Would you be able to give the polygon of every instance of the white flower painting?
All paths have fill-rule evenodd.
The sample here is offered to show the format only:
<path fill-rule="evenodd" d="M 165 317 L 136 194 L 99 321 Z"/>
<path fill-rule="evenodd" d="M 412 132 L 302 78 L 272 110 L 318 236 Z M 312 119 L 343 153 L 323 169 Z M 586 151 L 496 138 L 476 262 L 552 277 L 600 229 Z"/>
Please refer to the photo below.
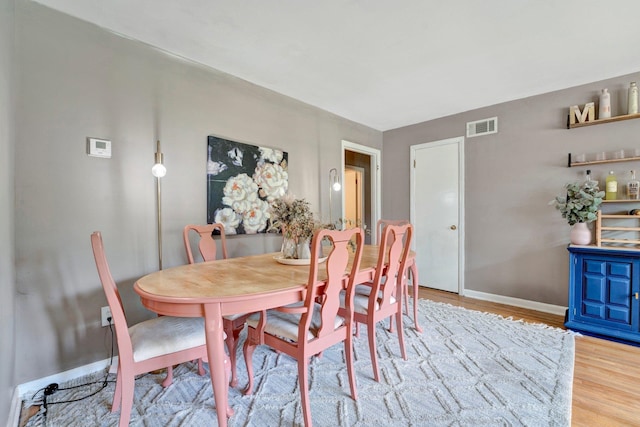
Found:
<path fill-rule="evenodd" d="M 254 234 L 267 232 L 270 220 L 269 209 L 271 203 L 288 192 L 288 154 L 281 150 L 245 144 L 212 136 L 208 136 L 207 189 L 208 194 L 207 217 L 208 223 L 218 222 L 224 225 L 226 234 Z"/>

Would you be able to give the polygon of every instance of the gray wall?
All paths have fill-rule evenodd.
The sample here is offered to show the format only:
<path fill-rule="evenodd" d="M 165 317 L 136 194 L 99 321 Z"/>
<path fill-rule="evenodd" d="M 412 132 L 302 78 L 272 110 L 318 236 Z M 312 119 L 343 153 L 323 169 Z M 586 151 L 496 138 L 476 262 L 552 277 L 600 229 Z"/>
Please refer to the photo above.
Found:
<path fill-rule="evenodd" d="M 13 72 L 12 67 L 14 56 L 14 0 L 0 0 L 0 420 L 7 420 L 15 379 L 14 375 L 15 355 L 13 351 L 15 344 L 14 326 L 15 326 L 14 314 L 15 294 L 13 217 L 14 183 L 13 159 L 14 155 L 14 109 L 12 85 L 13 81 Z"/>
<path fill-rule="evenodd" d="M 585 168 L 566 168 L 567 152 L 591 152 L 638 146 L 639 120 L 569 130 L 565 128 L 568 106 L 592 101 L 601 87 L 608 87 L 613 95 L 614 116 L 623 112 L 620 101 L 630 80 L 640 79 L 634 75 L 511 102 L 382 133 L 354 123 L 216 71 L 188 62 L 29 2 L 16 3 L 16 82 L 11 84 L 13 0 L 0 0 L 3 12 L 0 16 L 0 168 L 2 175 L 0 193 L 0 331 L 3 340 L 0 356 L 0 398 L 14 385 L 107 358 L 109 340 L 99 322 L 99 307 L 106 305 L 90 251 L 89 236 L 93 230 L 102 230 L 111 267 L 132 322 L 151 316 L 140 305 L 130 286 L 137 278 L 156 269 L 155 184 L 150 172 L 156 139 L 162 140 L 168 174 L 163 180 L 165 267 L 186 263 L 180 233 L 184 224 L 206 222 L 206 185 L 205 181 L 206 135 L 212 134 L 246 142 L 281 148 L 289 152 L 291 192 L 310 201 L 317 212 L 328 215 L 328 193 L 324 187 L 330 167 L 339 167 L 342 139 L 383 150 L 383 217 L 409 217 L 409 192 L 409 167 L 409 146 L 465 134 L 465 122 L 498 115 L 500 133 L 466 140 L 466 289 L 566 306 L 568 226 L 549 202 L 566 182 L 583 178 Z M 272 236 L 241 236 L 230 239 L 230 251 L 233 256 L 276 249 L 280 240 Z M 84 140 L 89 135 L 113 140 L 113 159 L 107 160 L 86 157 Z M 633 162 L 591 168 L 599 178 L 611 167 L 620 173 L 640 166 Z M 12 226 L 15 221 L 16 307 L 14 311 Z M 16 204 L 13 212 L 12 163 L 15 156 Z M 17 100 L 15 129 L 13 123 L 12 86 Z"/>
<path fill-rule="evenodd" d="M 466 221 L 465 258 L 465 289 L 559 305 L 567 305 L 568 254 L 566 248 L 569 241 L 569 226 L 554 207 L 548 204 L 567 182 L 584 179 L 586 167 L 567 168 L 567 153 L 588 153 L 634 147 L 640 148 L 640 119 L 567 130 L 566 125 L 569 106 L 597 100 L 600 89 L 607 87 L 612 94 L 612 115 L 626 114 L 626 89 L 631 81 L 640 81 L 640 73 L 492 106 L 385 132 L 383 152 L 383 217 L 398 218 L 409 217 L 409 193 L 397 188 L 409 188 L 410 173 L 409 164 L 410 146 L 465 135 L 467 122 L 498 116 L 499 133 L 465 139 L 465 217 Z M 603 189 L 605 173 L 611 169 L 616 171 L 620 182 L 627 180 L 631 169 L 640 170 L 640 163 L 633 162 L 591 166 L 593 177 L 600 180 Z M 429 272 L 421 272 L 422 278 Z"/>
<path fill-rule="evenodd" d="M 21 383 L 107 358 L 109 337 L 99 323 L 101 306 L 106 305 L 91 253 L 89 237 L 92 231 L 101 229 L 111 269 L 124 297 L 130 321 L 151 317 L 141 306 L 131 287 L 136 278 L 157 269 L 155 182 L 150 172 L 154 157 L 156 139 L 160 139 L 168 172 L 163 181 L 164 268 L 186 263 L 181 234 L 184 224 L 206 222 L 206 136 L 212 134 L 244 142 L 281 148 L 289 153 L 290 192 L 308 199 L 316 211 L 328 216 L 328 191 L 323 191 L 330 167 L 340 167 L 342 139 L 382 149 L 382 133 L 357 124 L 225 74 L 170 55 L 29 2 L 18 2 L 16 24 L 19 66 L 16 161 L 16 231 L 17 313 L 16 378 Z M 237 236 L 229 241 L 230 256 L 277 250 L 281 239 L 275 236 Z M 91 136 L 113 140 L 113 158 L 109 160 L 89 157 L 85 154 L 85 138 Z"/>

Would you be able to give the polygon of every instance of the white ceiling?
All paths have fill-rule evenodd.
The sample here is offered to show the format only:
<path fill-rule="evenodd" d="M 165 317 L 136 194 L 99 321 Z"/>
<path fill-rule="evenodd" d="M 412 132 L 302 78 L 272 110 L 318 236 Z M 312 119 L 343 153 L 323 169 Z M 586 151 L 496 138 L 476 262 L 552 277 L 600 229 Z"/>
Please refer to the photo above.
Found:
<path fill-rule="evenodd" d="M 640 71 L 640 0 L 626 0 L 271 0 L 34 0 L 39 3 L 118 33 L 225 72 L 357 122 L 383 131 L 489 105 Z"/>

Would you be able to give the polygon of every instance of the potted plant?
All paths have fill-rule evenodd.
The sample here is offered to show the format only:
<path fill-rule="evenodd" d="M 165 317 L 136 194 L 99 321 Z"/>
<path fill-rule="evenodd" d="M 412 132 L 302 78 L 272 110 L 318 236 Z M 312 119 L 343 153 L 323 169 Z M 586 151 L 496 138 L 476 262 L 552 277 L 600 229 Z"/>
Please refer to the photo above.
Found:
<path fill-rule="evenodd" d="M 552 202 L 569 224 L 573 227 L 570 234 L 572 244 L 587 245 L 591 243 L 591 232 L 587 226 L 587 224 L 596 220 L 598 208 L 602 202 L 605 192 L 599 190 L 598 182 L 588 179 L 583 183 L 569 183 L 565 185 L 566 191 L 566 195 L 558 195 Z"/>
<path fill-rule="evenodd" d="M 302 259 L 310 257 L 310 250 L 309 246 L 314 232 L 319 226 L 317 221 L 314 220 L 313 215 L 311 211 L 309 202 L 304 199 L 298 199 L 287 193 L 286 195 L 273 201 L 270 208 L 270 212 L 271 228 L 282 231 L 283 236 L 282 255 L 285 259 Z"/>

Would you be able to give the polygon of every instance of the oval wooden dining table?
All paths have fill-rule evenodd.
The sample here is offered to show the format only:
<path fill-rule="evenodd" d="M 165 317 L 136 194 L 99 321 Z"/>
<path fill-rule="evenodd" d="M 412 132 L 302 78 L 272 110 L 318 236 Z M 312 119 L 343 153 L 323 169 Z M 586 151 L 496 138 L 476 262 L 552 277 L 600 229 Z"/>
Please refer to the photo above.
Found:
<path fill-rule="evenodd" d="M 237 313 L 255 312 L 298 302 L 303 300 L 309 273 L 309 265 L 285 265 L 276 261 L 279 252 L 184 265 L 165 269 L 146 275 L 135 282 L 134 289 L 146 308 L 158 314 L 182 317 L 204 317 L 208 360 L 219 426 L 227 426 L 227 416 L 233 415 L 231 410 L 219 410 L 228 407 L 228 384 L 225 378 L 224 354 L 223 323 L 222 316 Z M 373 279 L 378 257 L 378 246 L 365 245 L 360 268 L 356 282 L 362 283 Z M 323 279 L 324 269 L 320 269 L 319 280 Z"/>

